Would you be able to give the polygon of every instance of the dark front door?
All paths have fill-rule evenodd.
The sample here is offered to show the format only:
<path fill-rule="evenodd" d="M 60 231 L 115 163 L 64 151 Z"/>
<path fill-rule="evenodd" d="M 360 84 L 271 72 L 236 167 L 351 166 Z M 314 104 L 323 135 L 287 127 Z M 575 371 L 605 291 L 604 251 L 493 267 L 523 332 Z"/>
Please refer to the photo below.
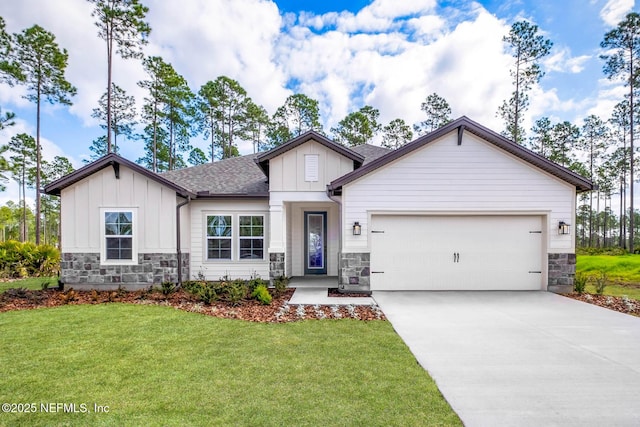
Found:
<path fill-rule="evenodd" d="M 305 274 L 327 274 L 326 259 L 327 212 L 304 212 L 305 236 Z"/>

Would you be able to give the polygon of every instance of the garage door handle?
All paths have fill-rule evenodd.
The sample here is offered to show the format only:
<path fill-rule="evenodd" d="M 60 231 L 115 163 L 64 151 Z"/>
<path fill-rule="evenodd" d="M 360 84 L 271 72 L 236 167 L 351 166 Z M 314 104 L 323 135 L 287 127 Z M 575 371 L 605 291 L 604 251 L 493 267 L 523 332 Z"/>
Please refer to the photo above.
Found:
<path fill-rule="evenodd" d="M 460 258 L 460 254 L 454 252 L 453 257 L 453 262 L 455 263 L 459 263 Z"/>
<path fill-rule="evenodd" d="M 543 272 L 541 271 L 529 271 L 529 273 L 536 273 L 540 274 Z"/>
<path fill-rule="evenodd" d="M 384 271 L 371 271 L 371 274 L 380 274 L 384 273 Z"/>

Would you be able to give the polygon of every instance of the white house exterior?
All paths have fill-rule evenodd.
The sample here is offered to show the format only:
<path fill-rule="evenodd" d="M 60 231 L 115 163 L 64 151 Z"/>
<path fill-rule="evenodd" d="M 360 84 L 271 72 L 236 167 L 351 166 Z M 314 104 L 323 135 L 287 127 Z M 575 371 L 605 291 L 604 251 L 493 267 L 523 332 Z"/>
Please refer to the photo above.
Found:
<path fill-rule="evenodd" d="M 233 278 L 325 275 L 333 278 L 342 290 L 488 290 L 507 289 L 564 291 L 572 285 L 575 268 L 575 233 L 561 234 L 560 224 L 574 223 L 576 193 L 593 189 L 590 181 L 463 117 L 394 151 L 368 145 L 348 149 L 310 131 L 268 152 L 160 174 L 155 174 L 112 153 L 47 186 L 45 191 L 62 197 L 62 281 L 73 286 L 146 286 L 164 281 L 182 281 L 202 275 L 212 281 L 226 275 Z"/>

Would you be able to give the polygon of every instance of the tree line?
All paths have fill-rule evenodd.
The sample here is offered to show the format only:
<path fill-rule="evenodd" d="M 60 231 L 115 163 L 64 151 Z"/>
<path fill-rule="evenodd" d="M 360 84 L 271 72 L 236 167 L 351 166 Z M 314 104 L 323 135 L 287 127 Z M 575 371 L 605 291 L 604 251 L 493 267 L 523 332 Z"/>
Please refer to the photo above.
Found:
<path fill-rule="evenodd" d="M 92 16 L 106 50 L 106 89 L 92 113 L 106 133 L 90 143 L 91 159 L 113 152 L 118 153 L 124 141 L 143 143 L 145 155 L 136 161 L 156 173 L 238 156 L 239 141 L 252 142 L 254 152 L 270 149 L 309 130 L 314 130 L 348 146 L 369 143 L 379 134 L 382 145 L 394 149 L 451 121 L 451 108 L 447 100 L 435 92 L 427 96 L 421 106 L 424 120 L 411 126 L 399 117 L 384 125 L 379 122 L 380 111 L 369 104 L 348 114 L 327 132 L 322 128 L 318 101 L 302 93 L 292 94 L 271 116 L 263 106 L 256 104 L 239 82 L 227 76 L 219 76 L 194 91 L 183 76 L 161 57 L 143 54 L 152 27 L 145 21 L 149 9 L 137 0 L 87 0 L 94 6 Z M 633 250 L 637 225 L 633 196 L 634 178 L 634 128 L 638 121 L 637 91 L 640 85 L 640 15 L 631 12 L 616 28 L 605 34 L 602 42 L 605 77 L 623 80 L 629 91 L 606 119 L 590 114 L 579 126 L 566 121 L 554 123 L 547 117 L 538 118 L 528 134 L 523 127 L 530 91 L 545 75 L 539 62 L 551 51 L 553 43 L 538 33 L 538 27 L 526 21 L 515 22 L 503 39 L 506 49 L 514 58 L 511 71 L 513 91 L 495 113 L 504 120 L 503 134 L 512 140 L 563 166 L 592 179 L 599 190 L 581 195 L 575 229 L 578 245 L 591 246 L 619 245 Z M 23 85 L 27 90 L 26 99 L 36 104 L 36 136 L 20 134 L 0 149 L 0 180 L 14 179 L 20 186 L 20 202 L 10 208 L 21 208 L 20 239 L 27 240 L 29 212 L 23 197 L 27 187 L 37 189 L 72 170 L 67 159 L 58 158 L 50 164 L 41 160 L 40 109 L 42 102 L 70 105 L 76 89 L 64 76 L 69 54 L 57 45 L 54 35 L 37 25 L 16 34 L 6 33 L 4 20 L 0 16 L 0 79 L 11 85 Z M 141 60 L 147 78 L 136 83 L 146 91 L 141 111 L 136 111 L 136 101 L 113 80 L 113 59 L 116 54 L 124 59 Z M 44 198 L 36 191 L 34 240 L 56 238 L 42 232 L 41 222 L 55 223 L 55 201 Z M 0 110 L 0 130 L 13 124 L 14 114 Z M 194 147 L 191 141 L 200 134 L 207 142 L 207 150 Z M 616 214 L 610 210 L 614 195 L 618 195 L 620 208 Z"/>

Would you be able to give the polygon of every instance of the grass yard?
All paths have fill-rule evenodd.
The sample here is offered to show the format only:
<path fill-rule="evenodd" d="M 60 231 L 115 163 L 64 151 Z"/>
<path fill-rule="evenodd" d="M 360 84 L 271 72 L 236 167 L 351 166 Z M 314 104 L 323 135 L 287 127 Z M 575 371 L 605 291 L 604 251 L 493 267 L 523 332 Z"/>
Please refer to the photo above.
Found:
<path fill-rule="evenodd" d="M 306 321 L 280 324 L 255 323 L 214 318 L 165 307 L 103 304 L 8 312 L 0 314 L 0 402 L 36 403 L 37 413 L 0 413 L 0 425 L 143 425 L 147 426 L 218 425 L 323 425 L 412 426 L 461 425 L 458 418 L 441 395 L 434 382 L 419 365 L 388 322 L 343 320 Z M 57 413 L 42 413 L 41 402 L 47 407 L 57 403 L 75 403 L 79 412 L 86 405 L 88 413 L 65 413 L 62 406 Z M 108 406 L 108 413 L 94 413 L 94 405 Z"/>
<path fill-rule="evenodd" d="M 49 284 L 49 287 L 53 287 L 57 286 L 58 282 L 58 277 L 37 277 L 35 278 L 29 278 L 23 279 L 7 282 L 0 282 L 0 293 L 12 288 L 24 288 L 33 290 L 37 290 L 42 289 L 42 284 L 46 282 Z"/>
<path fill-rule="evenodd" d="M 625 295 L 634 299 L 640 300 L 640 255 L 578 255 L 576 263 L 576 272 L 580 272 L 590 275 L 597 275 L 601 272 L 605 273 L 608 277 L 609 283 L 605 289 L 604 294 L 614 296 L 621 296 Z M 587 291 L 591 293 L 595 293 L 595 288 L 591 285 L 587 285 Z"/>

